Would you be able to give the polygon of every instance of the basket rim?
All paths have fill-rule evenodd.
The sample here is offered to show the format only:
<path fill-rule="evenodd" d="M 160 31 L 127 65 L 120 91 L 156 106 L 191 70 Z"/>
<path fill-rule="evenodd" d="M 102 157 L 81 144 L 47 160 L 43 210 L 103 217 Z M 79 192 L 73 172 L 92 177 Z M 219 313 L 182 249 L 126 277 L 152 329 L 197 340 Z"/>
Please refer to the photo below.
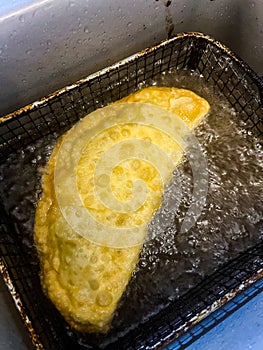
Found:
<path fill-rule="evenodd" d="M 54 92 L 38 100 L 0 118 L 0 125 L 16 117 L 40 107 L 44 105 L 55 97 L 59 96 L 95 78 L 103 75 L 108 72 L 112 71 L 127 64 L 144 55 L 183 38 L 194 38 L 200 40 L 205 40 L 211 43 L 223 51 L 242 67 L 242 68 L 257 86 L 261 95 L 261 99 L 262 101 L 263 87 L 263 81 L 253 70 L 250 66 L 224 44 L 210 36 L 199 32 L 182 32 L 169 39 L 165 39 L 158 44 L 144 49 L 121 60 L 92 74 Z M 32 342 L 36 349 L 44 349 L 44 345 L 39 338 L 32 322 L 29 314 L 26 310 L 17 290 L 16 285 L 8 271 L 8 266 L 0 254 L 0 273 L 6 285 L 24 324 L 30 336 Z M 246 289 L 251 283 L 255 283 L 260 278 L 262 278 L 262 271 L 258 271 L 257 275 L 251 276 L 251 280 L 248 279 Z M 241 291 L 239 287 L 236 292 L 224 299 L 224 302 L 218 304 L 216 308 L 212 307 L 210 312 L 221 306 Z M 207 316 L 208 314 L 196 315 L 198 321 Z M 185 328 L 189 328 L 187 324 Z"/>
<path fill-rule="evenodd" d="M 256 84 L 261 94 L 261 102 L 263 99 L 263 79 L 258 76 L 250 66 L 233 51 L 224 44 L 217 40 L 213 37 L 209 35 L 199 32 L 183 32 L 177 34 L 170 39 L 166 39 L 162 41 L 158 44 L 146 48 L 123 59 L 113 64 L 95 72 L 75 82 L 53 92 L 44 97 L 41 98 L 4 116 L 0 116 L 0 124 L 9 120 L 22 114 L 23 113 L 31 111 L 36 108 L 40 107 L 51 100 L 55 97 L 59 96 L 91 80 L 115 69 L 131 62 L 147 53 L 155 51 L 161 47 L 171 43 L 175 42 L 180 39 L 185 38 L 192 38 L 203 39 L 213 44 L 223 51 L 238 63 L 251 78 Z"/>

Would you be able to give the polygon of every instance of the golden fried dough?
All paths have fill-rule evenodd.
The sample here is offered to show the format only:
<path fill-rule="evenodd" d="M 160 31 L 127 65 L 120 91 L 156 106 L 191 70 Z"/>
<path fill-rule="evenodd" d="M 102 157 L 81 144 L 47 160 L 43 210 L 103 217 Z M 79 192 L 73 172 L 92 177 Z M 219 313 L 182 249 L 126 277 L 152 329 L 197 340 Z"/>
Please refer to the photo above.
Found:
<path fill-rule="evenodd" d="M 201 121 L 208 112 L 210 107 L 207 101 L 190 90 L 174 88 L 175 87 L 148 87 L 150 88 L 143 89 L 120 100 L 120 102 L 132 102 L 149 103 L 166 109 L 179 117 L 187 124 L 190 129 L 194 129 Z"/>
<path fill-rule="evenodd" d="M 59 202 L 55 186 L 55 175 L 56 163 L 62 144 L 70 134 L 72 145 L 78 142 L 78 134 L 74 135 L 74 128 L 61 137 L 54 149 L 43 176 L 43 193 L 36 210 L 35 227 L 35 243 L 39 253 L 41 270 L 41 282 L 44 291 L 70 325 L 80 331 L 91 332 L 106 332 L 109 328 L 118 303 L 129 281 L 137 263 L 141 249 L 142 243 L 124 247 L 116 247 L 91 240 L 77 232 L 67 220 Z M 154 144 L 164 152 L 173 158 L 173 164 L 177 165 L 181 160 L 183 152 L 179 144 L 167 134 L 151 126 L 131 123 L 120 123 L 116 124 L 104 129 L 88 142 L 82 150 L 76 166 L 76 178 L 75 185 L 82 204 L 91 214 L 95 221 L 109 228 L 125 230 L 130 227 L 141 227 L 143 238 L 146 234 L 147 225 L 156 209 L 160 206 L 163 189 L 163 182 L 159 175 L 157 170 L 148 160 L 128 157 L 114 166 L 110 179 L 110 188 L 115 198 L 120 202 L 125 203 L 133 198 L 133 184 L 136 178 L 142 181 L 148 186 L 147 199 L 139 207 L 132 211 L 114 211 L 101 200 L 97 194 L 96 185 L 103 187 L 106 179 L 104 172 L 96 177 L 96 165 L 102 155 L 110 148 L 128 139 L 141 139 Z M 137 92 L 113 104 L 136 102 L 151 104 L 173 113 L 179 117 L 192 129 L 202 120 L 209 110 L 208 102 L 191 91 L 181 89 L 161 87 L 150 87 Z M 88 116 L 84 120 L 87 130 L 91 130 L 94 126 L 94 120 Z M 57 182 L 61 183 L 68 177 L 62 172 L 67 170 L 67 159 L 65 159 L 65 169 L 59 173 Z M 74 191 L 68 186 L 68 193 L 64 192 L 64 202 L 68 199 Z M 74 147 L 72 153 L 69 148 L 68 158 L 74 158 Z M 87 232 L 91 229 L 89 225 L 82 222 Z M 171 177 L 171 168 L 165 181 L 166 183 Z M 102 191 L 101 196 L 108 195 Z M 107 117 L 102 112 L 103 118 Z"/>

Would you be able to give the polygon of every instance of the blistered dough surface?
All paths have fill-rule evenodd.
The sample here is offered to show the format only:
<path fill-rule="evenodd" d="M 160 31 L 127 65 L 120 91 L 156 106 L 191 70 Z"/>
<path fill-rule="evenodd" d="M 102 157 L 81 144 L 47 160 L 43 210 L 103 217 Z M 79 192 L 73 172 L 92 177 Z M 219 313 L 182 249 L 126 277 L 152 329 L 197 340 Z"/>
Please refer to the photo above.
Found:
<path fill-rule="evenodd" d="M 56 196 L 54 182 L 54 174 L 57 154 L 65 136 L 61 136 L 46 167 L 43 177 L 43 193 L 37 207 L 35 222 L 35 242 L 39 252 L 41 268 L 41 282 L 45 292 L 70 325 L 80 331 L 95 332 L 106 332 L 109 327 L 118 303 L 130 279 L 138 260 L 141 248 L 141 244 L 125 248 L 114 248 L 97 244 L 88 240 L 75 232 L 62 215 Z M 158 174 L 158 169 L 154 168 L 151 163 L 138 159 L 128 159 L 116 165 L 112 172 L 110 185 L 113 194 L 120 201 L 128 201 L 132 196 L 132 183 L 139 178 L 147 185 L 149 196 L 147 201 L 135 211 L 130 213 L 114 213 L 97 198 L 94 183 L 94 175 L 96 162 L 106 149 L 117 143 L 129 138 L 140 138 L 156 144 L 166 152 L 174 157 L 174 163 L 178 164 L 183 156 L 182 149 L 173 139 L 152 127 L 132 124 L 120 125 L 116 125 L 103 131 L 87 144 L 80 157 L 77 168 L 76 181 L 78 192 L 85 207 L 91 212 L 95 219 L 114 228 L 122 228 L 139 225 L 145 220 L 149 222 L 155 210 L 160 206 L 163 189 L 163 183 Z M 150 87 L 137 92 L 118 102 L 132 102 L 151 103 L 156 106 L 163 108 L 177 115 L 192 129 L 197 125 L 209 110 L 209 103 L 189 90 L 160 87 Z M 102 184 L 105 179 L 101 177 L 95 181 Z"/>

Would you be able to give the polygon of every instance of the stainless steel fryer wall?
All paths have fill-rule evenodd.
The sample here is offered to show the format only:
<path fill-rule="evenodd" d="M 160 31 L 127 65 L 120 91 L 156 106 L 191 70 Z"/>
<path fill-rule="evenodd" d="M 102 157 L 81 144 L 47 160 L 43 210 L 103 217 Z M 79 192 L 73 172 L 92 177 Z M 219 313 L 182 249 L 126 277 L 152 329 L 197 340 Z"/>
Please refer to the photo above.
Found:
<path fill-rule="evenodd" d="M 157 43 L 168 36 L 185 31 L 200 31 L 213 36 L 228 46 L 246 61 L 258 74 L 263 75 L 262 35 L 263 31 L 263 0 L 257 0 L 145 0 L 15 0 L 2 3 L 0 7 L 0 116 L 8 113 L 52 92 L 124 57 Z"/>

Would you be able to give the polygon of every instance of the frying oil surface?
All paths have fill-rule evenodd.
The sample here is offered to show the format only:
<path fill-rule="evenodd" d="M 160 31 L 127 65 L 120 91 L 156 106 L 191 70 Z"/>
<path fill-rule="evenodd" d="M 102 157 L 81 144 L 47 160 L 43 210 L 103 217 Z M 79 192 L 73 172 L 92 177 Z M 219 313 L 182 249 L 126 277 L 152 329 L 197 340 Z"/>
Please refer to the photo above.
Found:
<path fill-rule="evenodd" d="M 160 76 L 158 80 L 152 82 L 153 85 L 175 86 L 190 89 L 208 100 L 211 106 L 209 116 L 195 129 L 195 134 L 199 141 L 206 159 L 209 176 L 209 186 L 205 206 L 195 225 L 187 233 L 180 233 L 180 228 L 192 199 L 193 181 L 191 167 L 186 158 L 176 170 L 172 180 L 164 192 L 162 205 L 149 223 L 149 234 L 151 238 L 144 245 L 139 263 L 132 279 L 122 299 L 113 323 L 113 329 L 124 330 L 159 310 L 196 284 L 206 275 L 214 271 L 217 267 L 253 245 L 263 237 L 262 175 L 262 151 L 259 140 L 254 137 L 240 117 L 230 106 L 225 98 L 212 86 L 204 82 L 201 77 L 185 73 L 176 72 Z M 33 242 L 33 228 L 36 203 L 41 193 L 41 172 L 51 153 L 58 135 L 50 135 L 21 151 L 11 155 L 1 167 L 0 178 L 0 195 L 6 209 L 15 224 L 18 234 L 28 251 L 28 258 L 32 264 L 36 263 L 36 254 Z M 173 212 L 173 204 L 182 195 L 177 212 Z"/>

